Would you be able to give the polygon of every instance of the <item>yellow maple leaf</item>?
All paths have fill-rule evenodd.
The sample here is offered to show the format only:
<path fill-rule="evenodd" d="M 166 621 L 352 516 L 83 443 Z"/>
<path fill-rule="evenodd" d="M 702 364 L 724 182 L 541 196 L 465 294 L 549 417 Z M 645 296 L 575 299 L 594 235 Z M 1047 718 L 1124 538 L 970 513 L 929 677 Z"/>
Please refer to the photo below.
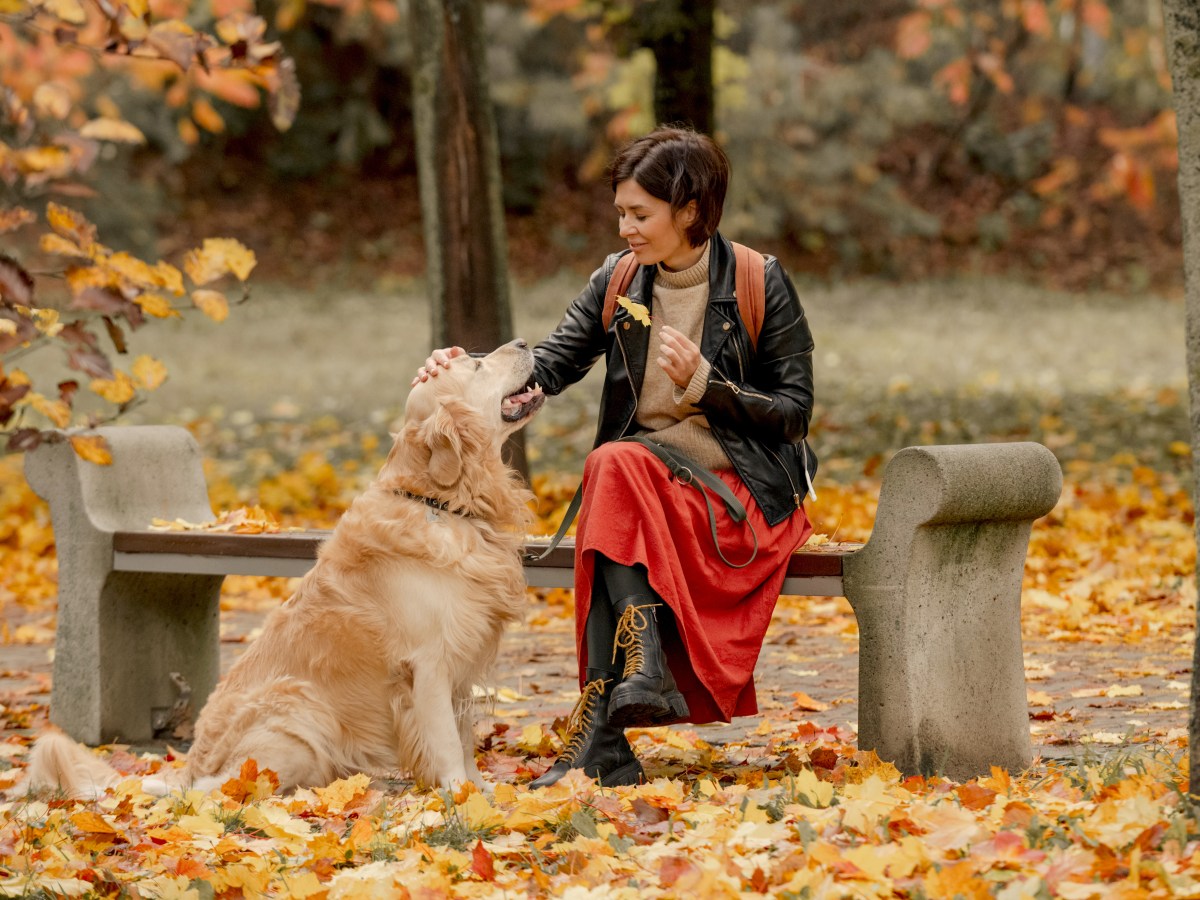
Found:
<path fill-rule="evenodd" d="M 182 296 L 185 292 L 182 272 L 174 266 L 163 261 L 159 261 L 154 268 L 154 278 L 157 285 L 168 290 L 177 296 Z"/>
<path fill-rule="evenodd" d="M 131 368 L 134 379 L 148 390 L 155 390 L 163 384 L 167 377 L 167 370 L 165 365 L 160 361 L 148 355 L 142 355 L 136 358 Z"/>
<path fill-rule="evenodd" d="M 140 144 L 146 143 L 145 135 L 137 127 L 126 121 L 120 119 L 101 117 L 85 123 L 79 131 L 80 135 L 89 139 L 123 143 Z"/>
<path fill-rule="evenodd" d="M 28 404 L 45 416 L 59 428 L 66 428 L 70 421 L 70 407 L 61 400 L 52 400 L 38 393 L 30 393 L 27 397 Z"/>
<path fill-rule="evenodd" d="M 34 324 L 42 333 L 49 337 L 54 337 L 60 333 L 64 327 L 60 320 L 59 310 L 47 308 L 40 308 L 33 311 Z"/>
<path fill-rule="evenodd" d="M 83 215 L 67 207 L 52 202 L 47 204 L 47 222 L 56 234 L 73 242 L 85 251 L 89 250 L 94 242 L 96 228 Z"/>
<path fill-rule="evenodd" d="M 70 816 L 70 822 L 81 831 L 93 834 L 117 834 L 118 830 L 97 813 L 85 810 Z"/>
<path fill-rule="evenodd" d="M 256 257 L 253 252 L 235 239 L 223 238 L 209 238 L 204 241 L 201 248 L 189 251 L 185 256 L 184 269 L 196 285 L 205 285 L 229 273 L 234 274 L 239 280 L 244 281 L 256 265 Z"/>
<path fill-rule="evenodd" d="M 459 810 L 469 827 L 473 830 L 479 830 L 502 825 L 505 819 L 505 814 L 498 810 L 481 794 L 477 792 L 473 792 L 467 797 L 465 802 L 459 806 Z"/>
<path fill-rule="evenodd" d="M 136 386 L 131 378 L 125 372 L 117 371 L 112 379 L 93 379 L 89 385 L 89 389 L 111 403 L 118 405 L 123 404 L 133 399 L 136 393 Z"/>
<path fill-rule="evenodd" d="M 70 439 L 71 446 L 76 454 L 81 458 L 97 465 L 110 465 L 112 461 L 111 448 L 107 441 L 102 435 L 92 434 L 88 435 L 73 435 Z"/>
<path fill-rule="evenodd" d="M 119 275 L 114 271 L 94 265 L 70 266 L 64 275 L 73 294 L 77 295 L 89 288 L 119 287 Z M 48 234 L 45 238 L 54 238 L 60 241 L 65 245 L 69 242 Z M 47 241 L 43 239 L 43 250 Z M 77 248 L 76 255 L 80 255 Z"/>
<path fill-rule="evenodd" d="M 314 791 L 328 811 L 334 814 L 339 813 L 355 799 L 363 794 L 369 789 L 370 779 L 367 775 L 359 773 L 348 778 L 336 780 L 324 788 L 315 788 Z"/>
<path fill-rule="evenodd" d="M 616 302 L 622 307 L 628 311 L 633 318 L 642 324 L 648 326 L 651 324 L 651 317 L 648 308 L 644 305 L 638 302 L 632 300 L 628 297 L 620 295 L 616 297 Z"/>
<path fill-rule="evenodd" d="M 229 311 L 228 301 L 224 294 L 218 291 L 207 289 L 199 289 L 192 292 L 192 303 L 213 321 L 222 322 L 227 318 Z"/>
<path fill-rule="evenodd" d="M 815 808 L 826 808 L 832 803 L 834 792 L 833 784 L 821 781 L 811 769 L 802 769 L 785 783 L 803 804 Z"/>
<path fill-rule="evenodd" d="M 142 288 L 150 288 L 158 286 L 158 282 L 155 269 L 144 261 L 124 252 L 112 253 L 104 262 L 104 265 L 118 273 L 124 278 Z"/>
<path fill-rule="evenodd" d="M 52 176 L 62 176 L 68 174 L 72 168 L 72 156 L 65 148 L 52 146 L 41 146 L 28 148 L 14 154 L 19 167 L 22 171 L 29 172 L 45 173 Z"/>
<path fill-rule="evenodd" d="M 168 299 L 159 294 L 153 293 L 143 293 L 134 298 L 135 303 L 148 315 L 157 318 L 167 318 L 182 315 L 171 304 Z"/>

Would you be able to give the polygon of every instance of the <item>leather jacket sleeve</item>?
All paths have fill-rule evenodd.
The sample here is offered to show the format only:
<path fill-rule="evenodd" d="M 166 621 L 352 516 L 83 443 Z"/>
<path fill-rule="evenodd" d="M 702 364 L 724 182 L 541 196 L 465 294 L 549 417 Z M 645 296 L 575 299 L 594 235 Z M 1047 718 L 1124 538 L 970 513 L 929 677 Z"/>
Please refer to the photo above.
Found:
<path fill-rule="evenodd" d="M 607 340 L 602 321 L 604 295 L 617 255 L 607 258 L 605 264 L 593 273 L 588 284 L 568 307 L 562 319 L 553 332 L 533 349 L 535 363 L 534 378 L 546 394 L 556 395 L 583 378 L 606 350 Z"/>
<path fill-rule="evenodd" d="M 769 443 L 796 443 L 807 436 L 814 400 L 812 353 L 814 345 L 808 322 L 793 285 L 776 258 L 769 258 L 765 272 L 765 306 L 763 322 L 752 361 L 741 372 L 728 371 L 729 366 L 714 367 L 705 392 L 697 404 L 713 424 L 722 426 Z"/>

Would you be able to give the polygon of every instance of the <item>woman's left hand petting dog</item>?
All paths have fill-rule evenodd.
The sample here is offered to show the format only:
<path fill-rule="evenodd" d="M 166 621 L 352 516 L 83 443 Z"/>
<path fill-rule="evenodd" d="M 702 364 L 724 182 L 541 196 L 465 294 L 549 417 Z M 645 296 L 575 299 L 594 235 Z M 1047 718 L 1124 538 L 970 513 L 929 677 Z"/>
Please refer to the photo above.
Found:
<path fill-rule="evenodd" d="M 422 786 L 456 787 L 467 781 L 484 785 L 474 759 L 473 688 L 494 661 L 505 626 L 522 615 L 526 587 L 519 553 L 530 519 L 529 490 L 500 457 L 504 439 L 530 421 L 545 400 L 541 389 L 531 382 L 534 356 L 524 341 L 516 340 L 483 357 L 459 356 L 447 362 L 437 378 L 416 382 L 407 400 L 405 421 L 377 478 L 343 515 L 294 595 L 266 618 L 262 633 L 223 678 L 200 712 L 186 765 L 143 782 L 152 794 L 189 786 L 214 787 L 236 774 L 247 758 L 279 775 L 281 790 L 323 785 L 355 773 L 403 774 Z M 99 757 L 55 728 L 38 737 L 18 791 L 51 788 L 75 797 L 97 796 L 123 778 Z"/>

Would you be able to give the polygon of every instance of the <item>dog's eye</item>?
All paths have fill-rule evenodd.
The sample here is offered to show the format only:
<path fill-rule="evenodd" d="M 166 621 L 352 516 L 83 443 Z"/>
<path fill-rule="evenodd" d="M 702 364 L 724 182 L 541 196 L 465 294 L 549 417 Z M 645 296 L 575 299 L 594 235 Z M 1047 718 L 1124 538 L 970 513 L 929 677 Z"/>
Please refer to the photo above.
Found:
<path fill-rule="evenodd" d="M 482 361 L 480 360 L 476 360 L 475 363 L 475 370 L 478 371 L 482 366 Z"/>

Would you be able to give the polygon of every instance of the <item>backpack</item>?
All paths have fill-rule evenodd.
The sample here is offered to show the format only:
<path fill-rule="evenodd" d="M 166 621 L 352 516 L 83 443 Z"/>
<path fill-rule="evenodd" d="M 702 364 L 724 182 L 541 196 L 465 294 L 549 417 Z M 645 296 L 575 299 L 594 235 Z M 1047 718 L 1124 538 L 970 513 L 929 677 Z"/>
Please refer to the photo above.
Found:
<path fill-rule="evenodd" d="M 734 250 L 736 278 L 735 291 L 740 316 L 748 332 L 752 349 L 756 347 L 765 312 L 765 262 L 762 254 L 736 242 L 731 242 Z M 618 260 L 607 286 L 602 314 L 603 327 L 607 331 L 615 312 L 617 296 L 624 295 L 639 268 L 633 253 L 627 253 Z"/>

